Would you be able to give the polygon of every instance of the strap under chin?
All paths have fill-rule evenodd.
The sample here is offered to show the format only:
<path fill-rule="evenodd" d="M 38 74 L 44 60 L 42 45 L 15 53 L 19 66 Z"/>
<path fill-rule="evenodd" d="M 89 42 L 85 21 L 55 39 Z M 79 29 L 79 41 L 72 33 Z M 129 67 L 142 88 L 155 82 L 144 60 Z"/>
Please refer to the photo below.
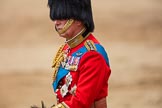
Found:
<path fill-rule="evenodd" d="M 69 19 L 69 21 L 68 19 L 64 26 L 61 30 L 57 30 L 55 26 L 55 28 L 58 33 L 61 34 L 65 33 L 73 23 L 75 21 L 73 19 Z"/>

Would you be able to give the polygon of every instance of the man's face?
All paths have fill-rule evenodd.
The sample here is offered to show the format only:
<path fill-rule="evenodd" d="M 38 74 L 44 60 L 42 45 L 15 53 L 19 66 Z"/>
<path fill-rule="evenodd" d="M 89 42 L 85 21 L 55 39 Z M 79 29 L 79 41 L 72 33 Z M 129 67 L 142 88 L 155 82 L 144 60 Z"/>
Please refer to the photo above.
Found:
<path fill-rule="evenodd" d="M 65 38 L 68 39 L 69 39 L 76 35 L 79 31 L 82 26 L 81 22 L 79 21 L 74 20 L 74 22 L 72 24 L 64 33 L 58 35 L 60 35 L 60 36 Z M 58 31 L 63 29 L 64 26 L 68 20 L 55 20 L 54 22 L 56 30 Z"/>

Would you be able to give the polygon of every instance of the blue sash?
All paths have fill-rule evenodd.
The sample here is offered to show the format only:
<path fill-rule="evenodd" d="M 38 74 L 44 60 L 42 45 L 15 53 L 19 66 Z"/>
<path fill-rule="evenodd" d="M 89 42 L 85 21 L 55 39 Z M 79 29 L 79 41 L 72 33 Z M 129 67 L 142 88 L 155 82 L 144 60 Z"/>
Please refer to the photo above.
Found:
<path fill-rule="evenodd" d="M 61 66 L 60 67 L 58 70 L 56 79 L 53 83 L 52 86 L 53 84 L 54 91 L 56 91 L 59 81 L 65 76 L 69 73 L 69 70 L 66 69 Z M 110 66 L 109 63 L 109 61 L 108 56 L 104 48 L 99 44 L 95 44 L 95 46 L 97 50 L 97 52 L 101 54 L 104 58 L 108 66 Z M 78 56 L 81 58 L 86 52 L 88 52 L 87 48 L 84 46 L 82 47 L 72 54 L 72 56 L 77 57 L 78 55 L 76 54 L 80 53 L 82 55 Z"/>

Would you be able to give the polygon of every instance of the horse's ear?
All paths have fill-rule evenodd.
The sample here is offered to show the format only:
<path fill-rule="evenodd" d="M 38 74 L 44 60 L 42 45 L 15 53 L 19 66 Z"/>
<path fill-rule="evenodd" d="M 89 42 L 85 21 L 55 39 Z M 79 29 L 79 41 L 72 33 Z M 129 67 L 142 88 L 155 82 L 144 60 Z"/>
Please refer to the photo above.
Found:
<path fill-rule="evenodd" d="M 41 101 L 42 108 L 46 108 L 43 101 Z"/>

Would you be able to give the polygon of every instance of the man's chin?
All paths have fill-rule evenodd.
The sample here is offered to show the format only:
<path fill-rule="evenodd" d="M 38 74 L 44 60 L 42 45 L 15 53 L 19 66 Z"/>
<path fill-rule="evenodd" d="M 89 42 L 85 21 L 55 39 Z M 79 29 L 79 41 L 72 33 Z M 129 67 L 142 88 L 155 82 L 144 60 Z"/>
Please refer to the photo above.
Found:
<path fill-rule="evenodd" d="M 65 38 L 67 37 L 64 33 L 63 34 L 59 34 L 60 37 Z"/>

